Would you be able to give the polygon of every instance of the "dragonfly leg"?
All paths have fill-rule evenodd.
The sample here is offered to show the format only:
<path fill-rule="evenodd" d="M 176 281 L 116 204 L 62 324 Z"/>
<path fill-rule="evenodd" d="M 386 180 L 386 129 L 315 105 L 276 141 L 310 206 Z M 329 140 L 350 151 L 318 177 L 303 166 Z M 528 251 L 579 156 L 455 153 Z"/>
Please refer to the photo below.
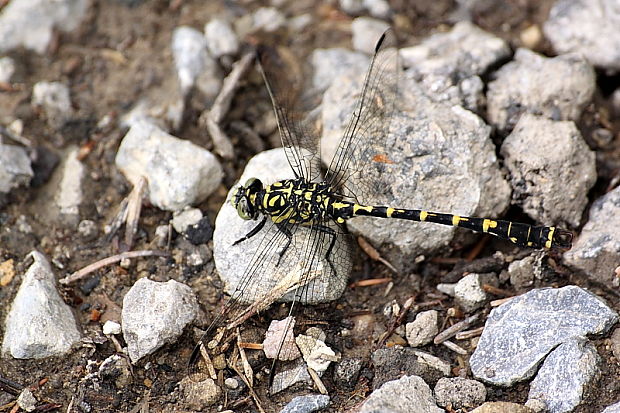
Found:
<path fill-rule="evenodd" d="M 331 255 L 335 244 L 337 235 L 335 230 L 327 226 L 321 225 L 317 225 L 313 228 L 316 230 L 325 233 L 330 237 L 331 237 L 330 244 L 326 252 L 325 257 L 326 260 L 329 264 L 333 274 L 336 274 L 336 269 L 331 259 Z"/>
<path fill-rule="evenodd" d="M 277 228 L 286 235 L 287 239 L 287 241 L 283 248 L 278 252 L 279 256 L 276 266 L 279 266 L 280 263 L 282 258 L 290 246 L 292 239 L 293 238 L 292 233 L 288 227 L 283 223 L 279 223 L 275 225 L 277 226 Z"/>
<path fill-rule="evenodd" d="M 234 246 L 252 237 L 258 233 L 264 226 L 266 222 L 267 217 L 265 215 L 262 220 L 249 232 L 243 237 L 233 243 L 233 247 Z"/>

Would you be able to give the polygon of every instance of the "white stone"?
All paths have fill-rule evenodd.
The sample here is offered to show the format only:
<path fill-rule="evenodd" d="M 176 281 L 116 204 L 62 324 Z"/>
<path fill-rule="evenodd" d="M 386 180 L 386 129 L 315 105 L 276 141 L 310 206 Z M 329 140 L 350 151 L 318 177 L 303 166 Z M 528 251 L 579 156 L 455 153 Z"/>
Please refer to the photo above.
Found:
<path fill-rule="evenodd" d="M 21 359 L 42 358 L 63 354 L 69 351 L 72 345 L 78 342 L 81 336 L 78 330 L 70 307 L 65 304 L 55 287 L 55 277 L 47 260 L 43 254 L 33 251 L 30 256 L 35 260 L 24 276 L 22 283 L 13 301 L 6 319 L 4 337 L 2 345 L 2 355 Z"/>
<path fill-rule="evenodd" d="M 383 33 L 390 27 L 389 24 L 383 21 L 366 17 L 359 17 L 354 19 L 351 25 L 353 49 L 368 54 L 374 53 L 375 47 L 377 42 Z"/>
<path fill-rule="evenodd" d="M 109 320 L 104 323 L 102 330 L 105 335 L 117 335 L 121 333 L 121 325 L 115 321 Z"/>
<path fill-rule="evenodd" d="M 176 212 L 173 214 L 172 225 L 175 230 L 179 233 L 184 233 L 189 226 L 196 224 L 202 219 L 203 215 L 200 209 L 196 208 L 186 208 L 181 211 Z"/>
<path fill-rule="evenodd" d="M 145 278 L 140 278 L 132 287 L 123 298 L 122 321 L 123 336 L 128 346 L 128 352 L 133 364 L 145 356 L 154 352 L 163 345 L 173 342 L 182 334 L 184 328 L 196 318 L 198 311 L 198 305 L 193 291 L 186 285 L 173 280 L 166 282 L 155 282 Z"/>
<path fill-rule="evenodd" d="M 5 56 L 7 57 L 0 57 L 0 82 L 9 83 L 15 71 L 15 62 L 11 57 Z"/>
<path fill-rule="evenodd" d="M 124 137 L 119 148 L 115 161 L 117 166 L 130 182 L 136 185 L 142 176 L 146 178 L 148 185 L 148 195 L 151 203 L 159 208 L 171 211 L 180 210 L 187 206 L 201 202 L 213 192 L 220 183 L 223 176 L 223 172 L 220 164 L 216 157 L 208 151 L 190 142 L 172 136 L 155 126 L 144 122 L 140 122 L 132 127 Z"/>
<path fill-rule="evenodd" d="M 85 16 L 90 4 L 89 0 L 20 0 L 9 2 L 2 10 L 0 14 L 0 54 L 21 46 L 41 54 L 46 51 L 53 37 L 53 29 L 69 32 L 77 28 Z"/>
<path fill-rule="evenodd" d="M 23 185 L 28 185 L 34 174 L 31 165 L 30 159 L 26 151 L 22 147 L 14 145 L 6 145 L 0 143 L 0 193 L 8 193 L 13 189 Z"/>
<path fill-rule="evenodd" d="M 209 99 L 214 98 L 219 92 L 222 80 L 220 71 L 214 58 L 208 53 L 207 46 L 207 40 L 202 32 L 187 26 L 180 26 L 174 30 L 172 38 L 172 50 L 178 77 L 182 94 L 185 96 L 194 85 Z"/>
<path fill-rule="evenodd" d="M 213 57 L 218 58 L 224 55 L 236 55 L 239 50 L 239 41 L 236 34 L 229 23 L 224 20 L 215 18 L 205 25 L 205 34 L 208 50 Z"/>
<path fill-rule="evenodd" d="M 79 149 L 75 147 L 68 152 L 63 168 L 62 177 L 55 198 L 55 202 L 59 209 L 61 214 L 67 216 L 77 224 L 77 220 L 79 217 L 79 208 L 82 203 L 83 199 L 82 182 L 86 172 L 83 164 L 78 158 Z"/>
<path fill-rule="evenodd" d="M 66 85 L 60 82 L 38 82 L 33 86 L 32 99 L 32 105 L 43 109 L 47 117 L 48 123 L 53 127 L 57 128 L 63 125 L 71 116 L 73 112 L 71 104 L 69 89 Z"/>

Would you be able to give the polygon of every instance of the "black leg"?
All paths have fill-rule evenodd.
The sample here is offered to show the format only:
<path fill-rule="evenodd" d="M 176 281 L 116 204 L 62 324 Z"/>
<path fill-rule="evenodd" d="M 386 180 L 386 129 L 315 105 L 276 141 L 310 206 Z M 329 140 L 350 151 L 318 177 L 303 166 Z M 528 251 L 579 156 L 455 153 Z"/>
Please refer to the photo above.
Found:
<path fill-rule="evenodd" d="M 333 249 L 335 245 L 337 235 L 335 230 L 329 227 L 322 225 L 317 225 L 313 228 L 316 230 L 325 233 L 332 238 L 331 239 L 330 244 L 325 254 L 325 258 L 328 263 L 334 274 L 336 274 L 336 268 L 331 260 L 331 256 Z"/>
<path fill-rule="evenodd" d="M 292 233 L 288 227 L 283 223 L 279 223 L 275 225 L 280 231 L 286 235 L 287 239 L 287 243 L 279 253 L 279 257 L 276 266 L 279 266 L 280 263 L 282 258 L 290 246 L 293 237 Z"/>
<path fill-rule="evenodd" d="M 264 226 L 266 222 L 267 217 L 265 215 L 263 218 L 256 227 L 255 227 L 242 238 L 234 242 L 233 245 L 234 246 L 252 237 L 258 233 Z"/>

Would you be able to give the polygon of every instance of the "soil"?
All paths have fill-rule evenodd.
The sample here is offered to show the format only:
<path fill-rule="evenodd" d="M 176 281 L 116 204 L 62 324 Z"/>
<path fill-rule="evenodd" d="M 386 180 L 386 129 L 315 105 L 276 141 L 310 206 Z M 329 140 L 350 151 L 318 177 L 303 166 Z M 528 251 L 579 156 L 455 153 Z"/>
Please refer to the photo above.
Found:
<path fill-rule="evenodd" d="M 114 166 L 114 158 L 124 131 L 116 121 L 146 93 L 175 77 L 170 48 L 172 31 L 183 24 L 202 30 L 205 23 L 219 13 L 240 16 L 266 4 L 256 1 L 194 0 L 94 1 L 89 15 L 79 29 L 70 34 L 58 32 L 48 53 L 42 56 L 22 50 L 11 52 L 19 67 L 10 89 L 0 91 L 0 119 L 19 118 L 24 121 L 24 133 L 42 153 L 62 155 L 71 146 L 80 146 L 88 175 L 84 182 L 85 199 L 80 218 L 92 220 L 101 228 L 110 223 L 131 188 Z M 101 326 L 106 319 L 118 319 L 123 297 L 137 278 L 146 274 L 157 282 L 172 279 L 188 284 L 196 292 L 202 311 L 194 327 L 205 329 L 223 295 L 212 260 L 199 268 L 184 266 L 182 241 L 172 240 L 172 258 L 146 258 L 134 261 L 128 269 L 116 265 L 98 271 L 85 281 L 61 290 L 64 298 L 73 308 L 84 336 L 92 339 L 65 356 L 46 360 L 0 360 L 0 376 L 33 389 L 40 411 L 66 411 L 71 402 L 74 411 L 81 411 L 87 403 L 95 411 L 128 411 L 147 404 L 150 411 L 189 411 L 176 387 L 186 375 L 186 362 L 198 337 L 191 327 L 180 339 L 134 365 L 129 382 L 118 388 L 112 379 L 98 390 L 79 386 L 85 375 L 116 351 L 115 345 L 101 334 Z M 333 383 L 333 368 L 323 377 L 332 401 L 328 411 L 348 411 L 360 405 L 372 389 L 373 368 L 368 359 L 378 336 L 391 322 L 383 316 L 383 307 L 394 299 L 402 305 L 409 296 L 438 310 L 447 325 L 463 317 L 448 298 L 438 300 L 437 283 L 450 281 L 468 259 L 483 260 L 501 249 L 509 259 L 524 254 L 502 242 L 485 238 L 477 246 L 443 251 L 438 256 L 419 263 L 412 272 L 393 275 L 385 267 L 359 254 L 351 283 L 368 278 L 393 277 L 393 287 L 388 291 L 385 284 L 347 289 L 340 301 L 305 311 L 310 318 L 327 321 L 328 342 L 346 358 L 358 356 L 367 361 L 356 386 L 347 389 Z M 0 262 L 14 260 L 16 274 L 23 274 L 28 267 L 27 253 L 36 249 L 52 259 L 59 279 L 99 259 L 118 253 L 118 240 L 106 243 L 103 235 L 93 241 L 81 241 L 73 228 L 50 222 L 46 212 L 49 206 L 49 174 L 41 167 L 32 187 L 15 190 L 0 201 Z M 338 9 L 335 1 L 277 1 L 287 17 L 309 12 L 316 22 L 294 37 L 284 31 L 267 36 L 247 36 L 245 45 L 266 42 L 290 47 L 302 62 L 314 48 L 350 46 L 350 17 Z M 620 166 L 620 119 L 614 118 L 609 99 L 611 92 L 620 85 L 619 79 L 601 74 L 595 101 L 585 111 L 580 127 L 588 144 L 597 152 L 598 180 L 590 195 L 593 201 L 607 191 Z M 476 24 L 508 41 L 513 48 L 520 46 L 520 33 L 531 25 L 543 23 L 553 2 L 549 0 L 484 0 L 477 2 L 471 17 Z M 394 24 L 402 45 L 413 45 L 432 32 L 449 29 L 457 1 L 445 0 L 425 0 L 419 1 L 395 0 L 391 6 L 396 13 Z M 70 87 L 75 113 L 74 119 L 57 131 L 49 127 L 43 116 L 30 106 L 32 86 L 39 81 L 61 81 Z M 618 362 L 610 351 L 609 338 L 593 339 L 603 360 L 603 373 L 576 412 L 597 412 L 620 399 Z M 241 87 L 226 122 L 241 118 L 255 126 L 271 109 L 259 76 L 253 72 Z M 224 162 L 226 178 L 220 188 L 200 207 L 212 223 L 229 189 L 240 175 L 245 163 L 254 153 L 233 135 L 236 159 Z M 585 276 L 556 265 L 536 287 L 576 284 L 588 288 L 605 299 L 616 311 L 620 311 L 619 295 L 605 286 L 593 285 Z M 198 125 L 198 117 L 205 106 L 198 97 L 189 99 L 182 127 L 174 135 L 213 150 L 208 133 Z M 157 226 L 168 224 L 171 214 L 146 205 L 142 211 L 134 249 L 148 249 Z M 277 411 L 295 396 L 309 391 L 290 389 L 274 396 L 266 395 L 265 373 L 254 385 L 265 411 Z M 507 389 L 488 387 L 488 400 L 526 402 L 528 387 L 526 383 Z M 239 411 L 258 411 L 248 393 L 220 399 L 219 405 Z M 0 288 L 0 320 L 4 320 L 21 278 L 16 276 L 10 284 Z M 424 349 L 452 363 L 454 375 L 467 371 L 457 355 L 438 345 Z M 368 315 L 377 327 L 366 330 L 366 336 L 341 337 L 342 327 L 350 328 Z M 266 327 L 271 318 L 283 315 L 278 305 L 253 321 L 255 326 Z M 601 126 L 610 129 L 615 139 L 601 146 L 592 132 Z M 0 390 L 0 411 L 11 411 L 15 396 Z M 33 230 L 25 233 L 16 230 L 22 215 Z M 269 148 L 278 143 L 274 133 L 262 137 Z M 99 128 L 96 124 L 107 115 L 112 119 L 111 127 Z M 551 54 L 550 46 L 543 42 L 536 51 Z M 524 219 L 516 210 L 509 212 L 508 219 Z M 255 370 L 260 372 L 270 364 L 263 360 Z M 510 285 L 501 285 L 511 294 L 519 294 Z"/>

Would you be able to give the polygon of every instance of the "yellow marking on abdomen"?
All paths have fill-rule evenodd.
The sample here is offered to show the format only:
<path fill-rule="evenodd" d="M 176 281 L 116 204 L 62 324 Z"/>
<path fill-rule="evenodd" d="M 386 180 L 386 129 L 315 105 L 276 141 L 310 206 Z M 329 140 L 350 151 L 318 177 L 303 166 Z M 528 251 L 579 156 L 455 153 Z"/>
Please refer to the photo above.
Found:
<path fill-rule="evenodd" d="M 428 212 L 424 211 L 421 211 L 419 215 L 420 215 L 420 221 L 425 221 L 428 215 Z"/>
<path fill-rule="evenodd" d="M 458 226 L 459 223 L 462 219 L 462 221 L 466 221 L 468 219 L 464 218 L 459 217 L 461 216 L 454 215 L 452 218 L 452 225 L 454 226 Z"/>
<path fill-rule="evenodd" d="M 546 242 L 545 243 L 545 247 L 549 249 L 551 248 L 552 244 L 553 236 L 555 229 L 555 227 L 549 227 L 550 230 L 548 234 L 548 238 Z"/>
<path fill-rule="evenodd" d="M 372 207 L 368 206 L 363 206 L 356 204 L 354 204 L 353 207 L 353 213 L 355 214 L 358 212 L 356 211 L 363 210 L 369 212 L 370 212 L 374 209 Z"/>
<path fill-rule="evenodd" d="M 489 228 L 496 228 L 497 226 L 497 222 L 493 220 L 488 219 L 484 219 L 483 222 L 483 232 L 488 232 Z"/>
<path fill-rule="evenodd" d="M 345 208 L 349 206 L 349 204 L 339 202 L 335 202 L 331 204 L 333 209 L 340 209 Z"/>
<path fill-rule="evenodd" d="M 389 206 L 386 210 L 386 215 L 388 218 L 393 216 L 392 215 L 395 211 L 395 209 L 390 207 Z"/>

